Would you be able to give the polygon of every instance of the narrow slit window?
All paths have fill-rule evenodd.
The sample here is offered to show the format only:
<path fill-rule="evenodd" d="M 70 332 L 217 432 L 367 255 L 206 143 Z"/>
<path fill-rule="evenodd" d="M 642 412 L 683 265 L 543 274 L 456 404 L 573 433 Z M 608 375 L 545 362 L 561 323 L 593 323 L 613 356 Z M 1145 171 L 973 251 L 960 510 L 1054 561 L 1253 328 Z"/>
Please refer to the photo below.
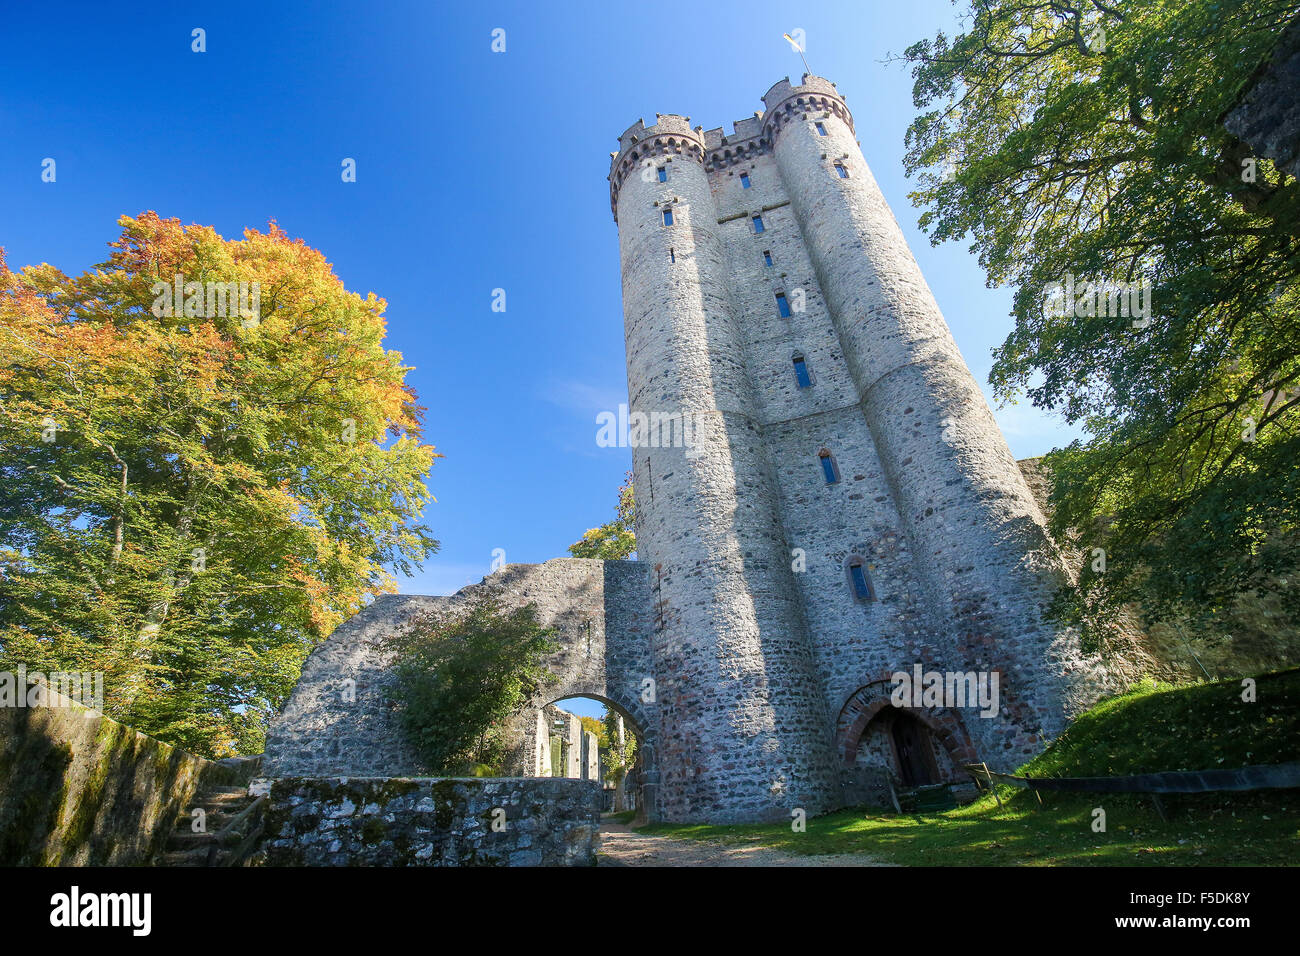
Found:
<path fill-rule="evenodd" d="M 812 383 L 805 359 L 802 355 L 796 354 L 793 358 L 793 362 L 797 383 L 799 388 L 805 388 L 810 387 Z"/>
<path fill-rule="evenodd" d="M 761 233 L 765 231 L 764 223 L 760 215 L 752 216 L 752 220 L 755 233 Z"/>
<path fill-rule="evenodd" d="M 675 250 L 670 247 L 670 262 L 675 264 Z"/>
<path fill-rule="evenodd" d="M 751 186 L 749 175 L 746 173 L 741 173 L 740 178 L 741 185 L 743 189 L 749 189 Z"/>
<path fill-rule="evenodd" d="M 669 226 L 673 225 L 673 211 L 669 208 L 664 208 L 662 211 L 662 221 L 664 226 Z"/>
<path fill-rule="evenodd" d="M 666 166 L 659 166 L 657 169 L 657 173 L 658 181 L 662 183 L 667 181 L 668 178 Z"/>
<path fill-rule="evenodd" d="M 787 298 L 783 292 L 776 292 L 775 297 L 780 317 L 787 318 L 791 317 L 791 310 Z"/>
<path fill-rule="evenodd" d="M 765 266 L 769 267 L 773 266 L 773 260 L 770 251 L 763 251 L 763 257 Z"/>
<path fill-rule="evenodd" d="M 816 122 L 815 125 L 816 130 L 819 136 L 826 136 L 827 134 L 826 130 L 822 122 Z"/>
<path fill-rule="evenodd" d="M 860 602 L 870 602 L 875 600 L 874 591 L 871 584 L 863 560 L 854 558 L 848 565 L 849 577 L 855 599 Z"/>
<path fill-rule="evenodd" d="M 819 453 L 819 457 L 821 464 L 826 484 L 834 484 L 839 482 L 840 478 L 839 470 L 833 457 L 828 450 L 823 450 Z"/>
<path fill-rule="evenodd" d="M 835 162 L 834 167 L 839 178 L 844 179 L 849 178 L 849 173 L 846 167 L 840 162 Z"/>

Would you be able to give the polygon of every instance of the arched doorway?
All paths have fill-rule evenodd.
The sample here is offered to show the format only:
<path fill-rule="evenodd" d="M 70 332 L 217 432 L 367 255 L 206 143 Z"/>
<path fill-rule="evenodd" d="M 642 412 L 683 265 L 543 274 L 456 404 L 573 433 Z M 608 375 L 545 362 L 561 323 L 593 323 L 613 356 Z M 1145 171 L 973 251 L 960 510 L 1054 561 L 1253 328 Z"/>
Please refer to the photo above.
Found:
<path fill-rule="evenodd" d="M 928 728 L 913 716 L 899 709 L 883 713 L 877 720 L 887 724 L 890 742 L 893 748 L 894 766 L 903 787 L 925 786 L 941 782 L 932 742 Z"/>
<path fill-rule="evenodd" d="M 887 769 L 901 787 L 908 789 L 936 784 L 955 779 L 956 773 L 951 757 L 924 721 L 906 709 L 885 706 L 863 725 L 851 763 L 858 767 Z"/>
<path fill-rule="evenodd" d="M 532 749 L 533 775 L 584 779 L 600 783 L 606 799 L 605 812 L 640 811 L 642 802 L 639 784 L 651 749 L 645 745 L 645 737 L 635 718 L 619 705 L 602 696 L 588 693 L 557 698 L 537 709 L 536 728 Z"/>
<path fill-rule="evenodd" d="M 885 772 L 899 787 L 909 788 L 962 781 L 966 778 L 961 766 L 977 760 L 960 714 L 947 708 L 907 708 L 894 706 L 891 697 L 892 682 L 885 676 L 862 687 L 848 698 L 837 720 L 837 747 L 845 766 L 868 774 Z"/>

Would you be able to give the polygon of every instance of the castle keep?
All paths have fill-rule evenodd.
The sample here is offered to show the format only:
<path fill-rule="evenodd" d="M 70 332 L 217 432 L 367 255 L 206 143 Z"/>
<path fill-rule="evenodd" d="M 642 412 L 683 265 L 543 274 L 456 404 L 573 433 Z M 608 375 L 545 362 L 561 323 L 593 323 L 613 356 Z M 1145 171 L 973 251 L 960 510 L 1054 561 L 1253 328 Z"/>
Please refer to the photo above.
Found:
<path fill-rule="evenodd" d="M 886 773 L 903 786 L 958 779 L 960 763 L 978 760 L 1009 770 L 1037 751 L 1111 684 L 1101 663 L 1082 654 L 1075 635 L 1042 622 L 1042 608 L 1069 571 L 1045 534 L 1043 517 L 862 155 L 846 101 L 831 82 L 809 74 L 798 87 L 783 79 L 764 95 L 765 110 L 723 134 L 668 113 L 624 131 L 610 165 L 610 195 L 620 243 L 630 410 L 651 417 L 690 416 L 692 442 L 639 442 L 634 449 L 638 562 L 567 560 L 511 566 L 450 598 L 385 597 L 339 629 L 308 661 L 299 687 L 267 741 L 271 775 L 393 774 L 415 772 L 382 702 L 389 658 L 383 639 L 419 609 L 453 608 L 484 593 L 510 604 L 533 602 L 566 639 L 553 665 L 562 680 L 518 717 L 518 773 L 531 774 L 540 763 L 536 713 L 551 700 L 579 693 L 607 700 L 624 715 L 642 742 L 641 805 L 661 819 L 721 822 L 788 818 L 795 808 L 814 815 L 863 799 L 863 774 Z M 939 705 L 891 706 L 892 673 L 926 671 L 997 674 L 997 713 Z M 344 680 L 355 681 L 355 701 L 338 696 Z"/>

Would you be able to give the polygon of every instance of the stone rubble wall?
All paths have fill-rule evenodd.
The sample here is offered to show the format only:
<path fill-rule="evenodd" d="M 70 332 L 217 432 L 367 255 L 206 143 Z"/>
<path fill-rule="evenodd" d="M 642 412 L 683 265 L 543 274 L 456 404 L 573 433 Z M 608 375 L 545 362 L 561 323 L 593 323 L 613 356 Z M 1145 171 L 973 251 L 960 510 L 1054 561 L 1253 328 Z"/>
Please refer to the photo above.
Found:
<path fill-rule="evenodd" d="M 1238 103 L 1225 118 L 1225 128 L 1292 176 L 1300 177 L 1300 57 L 1300 17 L 1282 35 L 1269 61 L 1251 80 Z"/>
<path fill-rule="evenodd" d="M 271 866 L 569 866 L 595 865 L 603 795 L 598 784 L 590 781 L 546 778 L 284 778 L 272 782 L 259 864 Z"/>
<path fill-rule="evenodd" d="M 549 702 L 569 696 L 587 696 L 609 701 L 647 738 L 652 740 L 658 723 L 640 697 L 641 681 L 653 677 L 648 635 L 652 627 L 648 569 L 637 562 L 563 558 L 533 565 L 512 564 L 451 596 L 384 595 L 342 625 L 308 657 L 295 690 L 267 734 L 265 777 L 363 776 L 368 777 L 421 776 L 429 773 L 406 742 L 396 718 L 392 639 L 409 629 L 421 615 L 455 613 L 486 597 L 509 609 L 535 603 L 540 624 L 556 628 L 561 649 L 547 661 L 547 668 L 559 678 L 519 710 L 508 736 L 518 742 L 506 772 L 521 776 L 533 774 L 544 761 L 538 754 L 537 711 Z M 565 776 L 580 776 L 581 737 L 577 738 L 573 767 L 565 769 Z"/>

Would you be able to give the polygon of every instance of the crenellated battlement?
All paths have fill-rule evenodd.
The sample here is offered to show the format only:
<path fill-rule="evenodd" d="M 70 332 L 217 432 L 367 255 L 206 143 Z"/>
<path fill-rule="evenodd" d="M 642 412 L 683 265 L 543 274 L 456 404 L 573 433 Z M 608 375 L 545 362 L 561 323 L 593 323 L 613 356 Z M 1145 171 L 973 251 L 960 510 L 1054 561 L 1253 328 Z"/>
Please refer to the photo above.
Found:
<path fill-rule="evenodd" d="M 824 78 L 805 73 L 801 86 L 793 86 L 787 77 L 772 86 L 763 98 L 766 108 L 763 123 L 763 131 L 769 138 L 778 134 L 782 126 L 792 118 L 816 112 L 837 116 L 853 130 L 853 120 L 844 98 L 838 91 L 834 83 Z"/>
<path fill-rule="evenodd" d="M 788 76 L 774 84 L 762 98 L 767 109 L 735 121 L 730 135 L 721 127 L 705 131 L 699 126 L 692 128 L 690 117 L 676 114 L 656 114 L 656 124 L 647 127 L 640 118 L 619 136 L 619 151 L 611 153 L 610 186 L 612 211 L 617 222 L 617 200 L 622 184 L 629 172 L 645 160 L 665 156 L 685 155 L 700 162 L 711 172 L 771 151 L 771 139 L 790 118 L 816 112 L 837 116 L 853 129 L 853 120 L 845 101 L 832 81 L 806 73 L 800 86 L 792 85 Z"/>
<path fill-rule="evenodd" d="M 611 154 L 611 168 L 609 173 L 611 209 L 617 222 L 617 203 L 619 192 L 626 177 L 647 160 L 655 160 L 660 157 L 672 157 L 681 156 L 704 164 L 705 150 L 701 128 L 691 129 L 689 117 L 673 114 L 656 114 L 656 124 L 647 127 L 640 118 L 619 137 L 620 150 Z"/>

